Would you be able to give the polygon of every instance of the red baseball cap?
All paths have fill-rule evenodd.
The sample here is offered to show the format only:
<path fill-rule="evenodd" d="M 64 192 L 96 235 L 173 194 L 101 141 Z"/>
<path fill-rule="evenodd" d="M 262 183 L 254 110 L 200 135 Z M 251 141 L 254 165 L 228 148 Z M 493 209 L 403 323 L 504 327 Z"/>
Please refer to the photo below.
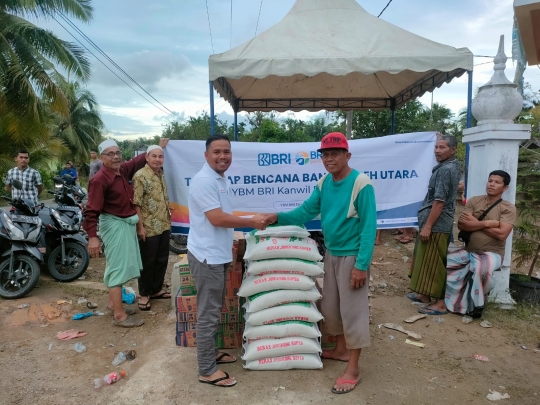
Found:
<path fill-rule="evenodd" d="M 321 147 L 316 151 L 320 152 L 326 149 L 344 149 L 348 151 L 348 142 L 344 134 L 337 132 L 332 132 L 324 136 L 321 141 Z"/>

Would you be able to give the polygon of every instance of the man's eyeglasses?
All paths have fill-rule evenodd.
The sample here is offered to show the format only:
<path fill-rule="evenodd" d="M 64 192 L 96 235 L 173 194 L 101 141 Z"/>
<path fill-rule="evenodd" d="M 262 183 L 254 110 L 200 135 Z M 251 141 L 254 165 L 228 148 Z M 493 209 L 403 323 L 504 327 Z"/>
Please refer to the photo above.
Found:
<path fill-rule="evenodd" d="M 104 155 L 110 158 L 114 158 L 116 156 L 122 157 L 122 153 L 121 151 L 117 151 L 115 152 L 102 153 L 102 155 Z"/>

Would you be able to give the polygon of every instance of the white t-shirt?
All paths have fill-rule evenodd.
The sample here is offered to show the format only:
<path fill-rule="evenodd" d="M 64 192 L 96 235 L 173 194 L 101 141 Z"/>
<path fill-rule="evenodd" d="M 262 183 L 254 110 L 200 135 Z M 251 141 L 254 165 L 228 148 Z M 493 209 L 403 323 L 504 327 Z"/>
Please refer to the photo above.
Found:
<path fill-rule="evenodd" d="M 201 262 L 207 261 L 207 264 L 223 264 L 232 262 L 232 248 L 235 229 L 213 226 L 206 217 L 205 212 L 219 208 L 225 213 L 232 214 L 232 207 L 227 178 L 220 176 L 206 162 L 202 169 L 192 178 L 189 190 L 189 197 L 188 201 L 190 228 L 188 238 L 188 250 Z"/>

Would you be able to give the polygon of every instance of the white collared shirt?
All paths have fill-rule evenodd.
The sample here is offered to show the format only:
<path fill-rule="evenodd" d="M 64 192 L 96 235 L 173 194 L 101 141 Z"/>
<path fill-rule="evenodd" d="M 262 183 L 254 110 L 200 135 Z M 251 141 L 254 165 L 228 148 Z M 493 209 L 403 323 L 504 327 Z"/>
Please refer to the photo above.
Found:
<path fill-rule="evenodd" d="M 188 250 L 201 262 L 207 261 L 207 264 L 224 264 L 232 261 L 232 248 L 234 233 L 234 229 L 213 226 L 204 213 L 217 208 L 228 214 L 232 214 L 232 207 L 227 178 L 220 176 L 206 162 L 202 169 L 192 178 L 189 190 L 189 197 L 188 201 L 190 228 L 188 238 Z"/>

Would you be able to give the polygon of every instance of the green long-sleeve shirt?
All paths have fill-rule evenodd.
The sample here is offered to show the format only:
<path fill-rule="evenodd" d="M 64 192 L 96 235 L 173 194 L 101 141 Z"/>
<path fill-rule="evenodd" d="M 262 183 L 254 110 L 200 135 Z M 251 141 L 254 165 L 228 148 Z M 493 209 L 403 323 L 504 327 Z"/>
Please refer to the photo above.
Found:
<path fill-rule="evenodd" d="M 320 215 L 326 247 L 333 256 L 357 256 L 355 267 L 360 270 L 366 271 L 370 264 L 373 252 L 376 233 L 376 206 L 374 189 L 369 178 L 353 169 L 345 179 L 335 182 L 330 174 L 321 178 L 311 196 L 300 206 L 290 212 L 278 213 L 278 224 L 282 225 L 297 224 L 302 224 Z"/>

